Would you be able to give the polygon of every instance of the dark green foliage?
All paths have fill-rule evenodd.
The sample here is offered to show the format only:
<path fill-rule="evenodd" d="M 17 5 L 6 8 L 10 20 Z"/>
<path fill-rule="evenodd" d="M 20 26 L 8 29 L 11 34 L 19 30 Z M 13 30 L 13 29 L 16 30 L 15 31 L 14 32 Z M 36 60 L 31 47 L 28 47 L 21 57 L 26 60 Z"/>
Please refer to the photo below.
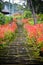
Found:
<path fill-rule="evenodd" d="M 3 2 L 4 1 L 0 0 L 0 13 L 3 7 Z"/>
<path fill-rule="evenodd" d="M 27 0 L 27 4 L 27 8 L 26 6 L 27 10 L 29 7 L 32 11 L 32 6 L 33 4 L 34 10 L 37 14 L 38 13 L 43 13 L 43 1 L 42 0 Z M 31 1 L 32 1 L 32 5 L 31 6 Z M 26 1 L 26 0 L 23 0 L 25 1 Z"/>
<path fill-rule="evenodd" d="M 0 24 L 4 24 L 5 20 L 5 16 L 1 13 L 0 14 Z"/>
<path fill-rule="evenodd" d="M 43 1 L 41 0 L 32 0 L 32 3 L 34 7 L 35 12 L 38 13 L 43 13 Z"/>
<path fill-rule="evenodd" d="M 5 24 L 12 22 L 13 18 L 12 16 L 5 16 L 4 14 L 0 13 L 0 25 Z"/>

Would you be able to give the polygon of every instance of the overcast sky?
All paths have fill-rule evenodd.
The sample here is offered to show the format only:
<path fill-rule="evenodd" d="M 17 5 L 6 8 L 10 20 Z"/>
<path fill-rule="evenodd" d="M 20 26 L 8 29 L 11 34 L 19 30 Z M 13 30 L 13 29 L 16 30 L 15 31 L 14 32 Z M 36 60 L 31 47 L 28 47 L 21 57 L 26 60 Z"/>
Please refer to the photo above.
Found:
<path fill-rule="evenodd" d="M 14 0 L 15 4 L 16 3 L 20 2 L 20 0 Z M 2 0 L 5 1 L 9 1 L 9 0 Z M 12 0 L 10 0 L 10 2 L 12 2 Z"/>
<path fill-rule="evenodd" d="M 22 0 L 13 0 L 15 2 L 13 3 L 17 3 L 21 5 L 25 2 Z M 8 1 L 9 2 L 9 0 L 2 0 L 4 1 Z M 12 0 L 10 0 L 10 1 L 12 4 Z M 26 5 L 26 2 L 25 3 Z"/>

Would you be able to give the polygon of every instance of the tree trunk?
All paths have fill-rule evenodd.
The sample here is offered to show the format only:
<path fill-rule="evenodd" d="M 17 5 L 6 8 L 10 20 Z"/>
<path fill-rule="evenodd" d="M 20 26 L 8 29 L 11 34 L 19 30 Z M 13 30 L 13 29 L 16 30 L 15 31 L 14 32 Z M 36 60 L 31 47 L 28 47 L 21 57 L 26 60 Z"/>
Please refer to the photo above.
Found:
<path fill-rule="evenodd" d="M 27 8 L 30 8 L 32 11 L 33 16 L 34 20 L 34 24 L 38 23 L 37 22 L 36 14 L 34 8 L 32 1 L 33 0 L 27 0 Z"/>
<path fill-rule="evenodd" d="M 30 0 L 32 9 L 33 16 L 34 20 L 34 24 L 38 23 L 37 22 L 36 14 L 34 8 L 33 3 L 32 5 L 32 0 Z"/>

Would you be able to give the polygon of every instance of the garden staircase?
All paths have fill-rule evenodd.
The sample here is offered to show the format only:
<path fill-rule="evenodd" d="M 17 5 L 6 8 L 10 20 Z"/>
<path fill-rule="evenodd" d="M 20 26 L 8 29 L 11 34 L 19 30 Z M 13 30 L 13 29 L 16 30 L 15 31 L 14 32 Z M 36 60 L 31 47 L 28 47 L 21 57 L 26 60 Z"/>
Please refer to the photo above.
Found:
<path fill-rule="evenodd" d="M 14 65 L 13 64 L 19 65 L 26 64 L 32 64 L 36 62 L 37 63 L 34 59 L 34 62 L 31 58 L 30 53 L 29 55 L 30 51 L 28 51 L 28 47 L 26 45 L 27 41 L 26 43 L 26 37 L 23 31 L 23 29 L 20 23 L 20 26 L 18 23 L 18 30 L 16 38 L 13 43 L 2 49 L 0 49 L 0 64 L 7 65 L 7 64 L 12 65 L 10 64 Z"/>

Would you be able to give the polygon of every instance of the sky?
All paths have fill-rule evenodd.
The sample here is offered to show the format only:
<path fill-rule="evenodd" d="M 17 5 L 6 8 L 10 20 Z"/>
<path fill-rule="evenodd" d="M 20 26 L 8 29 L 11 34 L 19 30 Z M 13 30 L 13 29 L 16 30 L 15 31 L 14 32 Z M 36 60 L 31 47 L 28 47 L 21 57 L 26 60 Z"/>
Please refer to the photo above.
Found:
<path fill-rule="evenodd" d="M 20 2 L 20 0 L 14 0 L 15 4 L 16 3 Z M 9 1 L 9 0 L 3 0 L 5 1 Z M 10 0 L 10 2 L 12 2 L 12 0 Z"/>
<path fill-rule="evenodd" d="M 18 4 L 22 5 L 24 2 L 23 0 L 13 0 L 14 3 L 18 3 Z M 9 0 L 2 0 L 5 1 L 9 1 Z M 12 4 L 12 0 L 10 0 L 10 1 Z M 25 3 L 26 3 L 27 2 L 25 2 Z"/>

